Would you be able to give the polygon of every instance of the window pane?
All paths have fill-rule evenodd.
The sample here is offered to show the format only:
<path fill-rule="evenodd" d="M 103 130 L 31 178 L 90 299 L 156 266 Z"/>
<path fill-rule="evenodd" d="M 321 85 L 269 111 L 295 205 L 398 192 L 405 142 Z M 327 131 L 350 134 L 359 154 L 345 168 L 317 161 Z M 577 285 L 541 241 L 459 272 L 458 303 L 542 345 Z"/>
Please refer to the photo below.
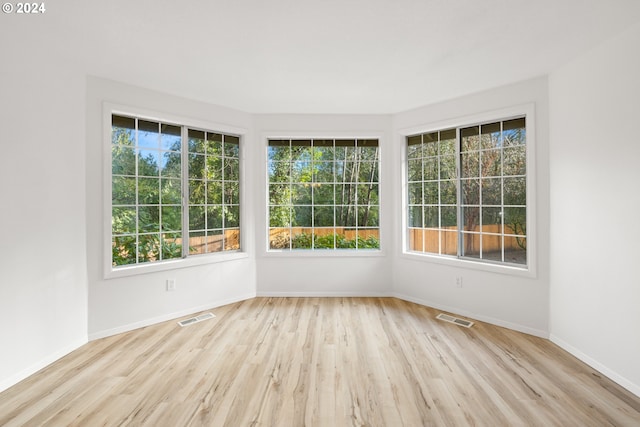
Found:
<path fill-rule="evenodd" d="M 407 159 L 416 159 L 422 157 L 422 139 L 420 135 L 413 136 L 407 137 Z"/>
<path fill-rule="evenodd" d="M 179 206 L 171 206 L 167 207 L 162 207 L 162 229 L 166 231 L 180 231 L 182 228 L 182 208 Z"/>
<path fill-rule="evenodd" d="M 422 163 L 423 167 L 422 169 L 423 171 L 423 179 L 426 181 L 432 180 L 436 180 L 440 177 L 439 170 L 439 165 L 438 158 L 425 158 Z M 421 180 L 420 174 L 415 176 L 415 180 Z"/>
<path fill-rule="evenodd" d="M 498 149 L 496 150 L 488 150 L 480 152 L 481 158 L 481 162 L 482 176 L 501 176 L 501 171 L 502 151 Z"/>
<path fill-rule="evenodd" d="M 508 234 L 522 235 L 526 235 L 526 207 L 504 207 L 504 219 L 505 233 Z"/>
<path fill-rule="evenodd" d="M 136 202 L 135 198 L 136 190 L 136 179 L 132 177 L 113 176 L 112 181 L 112 205 L 120 205 L 135 204 Z"/>
<path fill-rule="evenodd" d="M 239 139 L 238 137 L 226 135 L 224 142 L 224 153 L 225 157 L 232 158 L 239 158 Z"/>
<path fill-rule="evenodd" d="M 462 189 L 462 201 L 464 205 L 475 205 L 479 204 L 479 181 L 476 179 L 466 179 L 461 181 Z"/>
<path fill-rule="evenodd" d="M 452 181 L 440 181 L 440 204 L 457 204 L 457 192 L 456 181 L 450 180 Z"/>
<path fill-rule="evenodd" d="M 162 179 L 161 182 L 162 187 L 161 192 L 161 200 L 162 204 L 169 205 L 178 205 L 182 203 L 181 196 L 182 193 L 181 182 L 179 179 Z"/>
<path fill-rule="evenodd" d="M 323 182 L 330 183 L 334 182 L 334 162 L 313 162 L 313 182 Z"/>
<path fill-rule="evenodd" d="M 156 205 L 159 204 L 160 180 L 156 178 L 138 178 L 138 204 L 152 204 Z"/>
<path fill-rule="evenodd" d="M 112 210 L 112 235 L 127 234 L 136 234 L 136 207 L 114 207 Z"/>
<path fill-rule="evenodd" d="M 223 227 L 223 211 L 222 206 L 218 205 L 214 206 L 207 206 L 206 211 L 206 228 L 210 230 L 211 229 L 218 229 Z"/>
<path fill-rule="evenodd" d="M 410 206 L 409 209 L 409 215 L 408 222 L 410 227 L 423 227 L 422 208 L 422 206 Z"/>
<path fill-rule="evenodd" d="M 162 176 L 167 177 L 173 177 L 180 178 L 182 169 L 181 164 L 181 154 L 178 152 L 163 152 L 161 156 L 162 160 L 162 168 L 161 172 Z"/>
<path fill-rule="evenodd" d="M 462 152 L 475 151 L 479 150 L 480 146 L 479 144 L 480 140 L 480 130 L 478 126 L 466 128 L 460 130 L 461 138 L 461 147 L 460 151 Z"/>
<path fill-rule="evenodd" d="M 207 179 L 212 180 L 223 180 L 223 159 L 219 155 L 213 154 L 208 154 L 205 161 L 206 163 L 206 173 Z M 231 171 L 225 171 L 227 174 L 225 174 L 224 179 L 231 179 L 232 175 L 226 176 Z"/>
<path fill-rule="evenodd" d="M 314 226 L 319 227 L 325 227 L 334 225 L 334 210 L 333 206 L 329 206 L 325 207 L 313 207 L 314 219 L 313 217 L 314 222 Z"/>
<path fill-rule="evenodd" d="M 525 175 L 526 171 L 526 146 L 517 146 L 517 147 L 504 148 L 504 176 Z"/>
<path fill-rule="evenodd" d="M 189 230 L 205 230 L 205 208 L 202 206 L 189 206 Z"/>
<path fill-rule="evenodd" d="M 136 122 L 134 118 L 112 115 L 112 144 L 124 145 L 135 146 L 135 136 Z"/>
<path fill-rule="evenodd" d="M 225 206 L 224 213 L 224 228 L 232 228 L 239 227 L 240 223 L 240 207 L 236 205 L 231 206 Z"/>
<path fill-rule="evenodd" d="M 239 159 L 224 158 L 224 179 L 230 181 L 239 181 Z"/>
<path fill-rule="evenodd" d="M 159 206 L 140 206 L 138 209 L 138 227 L 140 232 L 148 233 L 151 232 L 160 232 Z"/>
<path fill-rule="evenodd" d="M 312 212 L 312 206 L 293 206 L 293 216 L 294 214 L 292 225 L 299 227 L 312 227 L 313 223 Z"/>
<path fill-rule="evenodd" d="M 315 184 L 313 187 L 313 203 L 317 205 L 331 205 L 335 204 L 334 193 L 334 184 Z"/>
<path fill-rule="evenodd" d="M 313 238 L 312 229 L 306 229 L 308 230 L 300 229 L 292 230 L 292 234 L 291 245 L 292 249 L 312 249 L 313 245 Z"/>
<path fill-rule="evenodd" d="M 160 149 L 160 144 L 159 123 L 142 120 L 138 120 L 138 139 L 137 143 L 138 147 L 143 148 Z"/>
<path fill-rule="evenodd" d="M 422 188 L 423 184 L 420 182 L 417 183 L 410 183 L 408 186 L 408 203 L 413 205 L 414 204 L 423 204 Z"/>
<path fill-rule="evenodd" d="M 205 175 L 205 161 L 206 157 L 204 155 L 194 154 L 190 153 L 188 157 L 188 164 L 189 178 L 196 179 L 203 179 Z"/>
<path fill-rule="evenodd" d="M 160 246 L 159 239 L 159 235 L 155 234 L 151 235 L 147 234 L 147 235 L 139 235 L 138 256 L 138 263 L 151 262 L 159 260 L 159 250 Z"/>
<path fill-rule="evenodd" d="M 195 180 L 189 180 L 189 204 L 206 204 L 206 190 L 205 181 Z"/>
<path fill-rule="evenodd" d="M 161 124 L 161 148 L 164 150 L 170 150 L 178 152 L 182 151 L 181 150 L 181 127 L 179 126 L 165 124 Z"/>
<path fill-rule="evenodd" d="M 461 176 L 464 178 L 473 178 L 479 176 L 479 152 L 471 152 L 467 153 L 461 154 Z"/>
<path fill-rule="evenodd" d="M 421 203 L 433 205 L 437 205 L 439 202 L 439 184 L 436 180 L 435 182 L 424 182 L 424 197 L 423 202 L 419 201 L 416 203 Z"/>
<path fill-rule="evenodd" d="M 504 205 L 526 205 L 526 181 L 525 177 L 518 177 L 516 178 L 504 178 Z"/>
<path fill-rule="evenodd" d="M 133 147 L 123 146 L 112 146 L 112 174 L 116 175 L 127 175 L 134 176 L 136 173 L 136 159 L 135 150 Z"/>
<path fill-rule="evenodd" d="M 290 161 L 290 151 L 289 140 L 270 140 L 268 145 L 268 161 Z"/>
<path fill-rule="evenodd" d="M 477 207 L 463 207 L 463 230 L 468 231 L 479 231 L 480 209 Z"/>
<path fill-rule="evenodd" d="M 165 233 L 161 235 L 162 259 L 176 259 L 182 257 L 181 233 Z"/>
<path fill-rule="evenodd" d="M 357 192 L 357 203 L 363 205 L 379 205 L 378 188 L 378 184 L 362 184 L 358 185 Z"/>
<path fill-rule="evenodd" d="M 291 224 L 291 208 L 288 206 L 273 206 L 269 208 L 269 227 L 289 227 Z"/>
<path fill-rule="evenodd" d="M 313 147 L 314 159 L 318 161 L 334 161 L 334 153 L 333 140 L 313 140 Z"/>
<path fill-rule="evenodd" d="M 290 249 L 290 232 L 288 228 L 276 228 L 274 229 L 270 229 L 269 246 L 270 249 Z"/>
<path fill-rule="evenodd" d="M 230 229 L 225 231 L 224 246 L 224 250 L 230 251 L 235 250 L 240 250 L 240 229 Z"/>
<path fill-rule="evenodd" d="M 196 153 L 205 154 L 205 132 L 197 130 L 189 129 L 188 134 L 188 149 L 189 153 Z"/>
<path fill-rule="evenodd" d="M 482 208 L 482 233 L 502 233 L 502 212 L 501 208 Z"/>
<path fill-rule="evenodd" d="M 480 258 L 480 234 L 463 233 L 463 241 L 462 256 L 474 258 Z"/>
<path fill-rule="evenodd" d="M 491 178 L 487 179 L 482 179 L 482 205 L 500 205 L 502 202 L 502 197 L 501 178 Z"/>
<path fill-rule="evenodd" d="M 313 249 L 334 249 L 336 244 L 336 235 L 333 228 L 319 228 L 315 227 L 313 231 Z M 338 244 L 339 246 L 342 240 L 338 240 Z"/>
<path fill-rule="evenodd" d="M 444 206 L 440 208 L 441 214 L 441 227 L 453 228 L 455 229 L 457 225 L 457 208 L 454 206 Z"/>
<path fill-rule="evenodd" d="M 422 159 L 412 159 L 408 161 L 408 179 L 411 183 L 411 181 L 418 181 L 422 180 Z M 437 168 L 436 173 L 437 175 Z"/>
<path fill-rule="evenodd" d="M 501 146 L 501 122 L 487 124 L 481 126 L 481 135 L 480 148 L 485 149 L 489 149 L 496 148 Z"/>
<path fill-rule="evenodd" d="M 424 227 L 429 228 L 439 228 L 439 206 L 428 206 L 424 208 Z"/>
<path fill-rule="evenodd" d="M 116 237 L 118 236 L 112 238 L 112 265 L 117 266 L 135 264 L 137 259 L 136 256 L 136 236 L 124 236 Z"/>
<path fill-rule="evenodd" d="M 288 205 L 290 202 L 289 197 L 291 193 L 290 191 L 289 184 L 269 184 L 269 205 Z M 311 203 L 311 191 L 310 187 L 306 187 L 301 185 L 302 188 L 297 188 L 295 194 L 301 199 L 292 203 L 299 204 Z M 309 192 L 306 198 L 304 195 L 300 196 L 305 190 Z"/>
<path fill-rule="evenodd" d="M 440 156 L 440 179 L 456 179 L 456 161 L 455 156 L 451 155 L 445 156 Z"/>
<path fill-rule="evenodd" d="M 358 227 L 378 227 L 379 225 L 378 211 L 377 207 L 365 206 L 359 206 L 358 209 Z"/>
<path fill-rule="evenodd" d="M 239 189 L 239 182 L 225 182 L 224 187 L 224 203 L 230 205 L 240 204 Z M 213 194 L 218 194 L 217 192 Z"/>
<path fill-rule="evenodd" d="M 206 184 L 206 204 L 223 204 L 223 183 L 219 181 L 208 181 Z M 237 183 L 234 187 L 230 182 L 225 185 L 230 188 L 225 187 L 230 196 L 227 200 L 227 203 L 238 203 L 239 201 L 237 190 Z"/>
<path fill-rule="evenodd" d="M 160 169 L 160 164 L 159 160 L 160 152 L 156 150 L 138 150 L 138 176 L 158 176 Z"/>

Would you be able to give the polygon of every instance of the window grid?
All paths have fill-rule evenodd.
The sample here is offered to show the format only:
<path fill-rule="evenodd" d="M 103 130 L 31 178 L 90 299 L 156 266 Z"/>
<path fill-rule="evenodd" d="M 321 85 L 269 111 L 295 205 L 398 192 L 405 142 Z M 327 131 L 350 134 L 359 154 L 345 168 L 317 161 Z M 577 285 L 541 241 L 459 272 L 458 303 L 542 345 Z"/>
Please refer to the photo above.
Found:
<path fill-rule="evenodd" d="M 409 251 L 461 257 L 492 262 L 526 265 L 526 140 L 525 117 L 411 136 L 407 136 L 408 234 L 407 242 Z M 455 155 L 457 192 L 455 205 L 457 222 L 455 226 L 445 220 L 444 212 L 448 207 L 444 199 L 443 182 L 447 179 L 446 166 L 450 163 L 442 160 L 448 155 L 441 150 L 442 135 L 455 133 Z M 426 190 L 434 183 L 434 172 L 438 179 L 437 203 Z M 448 246 L 447 233 L 457 233 L 455 252 Z M 428 211 L 437 208 L 439 214 L 437 225 L 429 218 Z M 433 147 L 434 141 L 438 141 L 438 157 L 436 162 Z M 417 188 L 422 183 L 421 199 Z M 423 213 L 419 219 L 417 212 Z"/>
<path fill-rule="evenodd" d="M 378 154 L 378 140 L 290 139 L 268 141 L 269 229 L 269 248 L 281 250 L 309 249 L 314 250 L 351 249 L 379 249 Z"/>
<path fill-rule="evenodd" d="M 186 158 L 191 154 L 187 143 L 183 143 L 189 130 L 184 126 L 113 113 L 111 117 L 112 124 L 111 139 L 111 223 L 112 268 L 163 261 L 198 254 L 190 249 L 195 240 L 189 240 L 189 203 L 183 195 L 188 188 L 189 173 L 197 173 L 197 166 Z M 223 242 L 222 251 L 239 250 L 239 140 L 238 136 L 218 134 L 222 144 L 227 143 L 230 147 L 221 154 L 228 173 L 232 174 L 232 179 L 220 179 L 228 187 L 221 186 L 221 203 L 229 212 L 220 228 Z M 215 252 L 210 250 L 201 253 Z"/>

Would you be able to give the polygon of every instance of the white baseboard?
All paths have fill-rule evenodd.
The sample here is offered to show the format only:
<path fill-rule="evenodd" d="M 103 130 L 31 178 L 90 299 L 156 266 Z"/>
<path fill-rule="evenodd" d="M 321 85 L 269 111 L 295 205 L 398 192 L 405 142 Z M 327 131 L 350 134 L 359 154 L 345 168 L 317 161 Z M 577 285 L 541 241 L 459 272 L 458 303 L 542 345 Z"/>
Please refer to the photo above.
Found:
<path fill-rule="evenodd" d="M 640 397 L 640 385 L 635 384 L 624 377 L 586 354 L 555 335 L 551 334 L 550 341 L 554 343 L 563 349 L 591 367 L 637 396 Z"/>
<path fill-rule="evenodd" d="M 549 339 L 549 334 L 547 331 L 541 330 L 518 324 L 490 317 L 476 314 L 456 307 L 448 306 L 398 293 L 393 293 L 393 296 L 400 299 L 418 304 L 441 310 L 487 323 L 535 336 L 542 338 Z"/>
<path fill-rule="evenodd" d="M 132 323 L 109 329 L 94 332 L 89 334 L 89 341 L 90 341 L 126 332 L 166 321 L 171 320 L 198 312 L 212 309 L 218 307 L 253 298 L 256 296 L 254 292 L 225 300 L 216 301 L 216 302 L 193 307 L 179 311 Z"/>
<path fill-rule="evenodd" d="M 345 292 L 312 292 L 266 292 L 258 292 L 256 296 L 259 297 L 283 297 L 281 298 L 290 297 L 323 297 L 327 298 L 336 297 L 388 297 L 393 296 L 387 292 L 358 292 L 360 291 L 353 292 L 349 291 Z"/>
<path fill-rule="evenodd" d="M 85 339 L 78 340 L 69 345 L 62 348 L 36 363 L 11 376 L 11 377 L 0 380 L 0 392 L 1 392 L 9 388 L 44 368 L 70 353 L 86 344 L 89 340 Z"/>

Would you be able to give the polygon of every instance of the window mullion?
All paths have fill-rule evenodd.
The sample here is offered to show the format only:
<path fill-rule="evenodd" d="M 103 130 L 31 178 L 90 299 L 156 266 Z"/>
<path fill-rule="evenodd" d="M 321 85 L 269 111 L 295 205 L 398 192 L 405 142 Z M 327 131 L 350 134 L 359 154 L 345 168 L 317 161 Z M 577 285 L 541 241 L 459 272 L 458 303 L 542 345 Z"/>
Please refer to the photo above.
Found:
<path fill-rule="evenodd" d="M 182 218 L 182 257 L 185 258 L 188 256 L 189 248 L 189 206 L 188 202 L 189 186 L 188 175 L 189 177 L 188 164 L 188 130 L 186 126 L 181 126 L 181 190 Z"/>
<path fill-rule="evenodd" d="M 457 256 L 459 259 L 462 255 L 462 249 L 464 242 L 464 236 L 462 232 L 463 216 L 463 210 L 462 206 L 463 202 L 463 191 L 461 175 L 462 175 L 461 154 L 461 130 L 458 126 L 456 129 L 456 142 L 455 146 L 456 164 L 456 182 L 458 190 L 457 193 L 457 235 L 458 239 L 457 252 Z"/>

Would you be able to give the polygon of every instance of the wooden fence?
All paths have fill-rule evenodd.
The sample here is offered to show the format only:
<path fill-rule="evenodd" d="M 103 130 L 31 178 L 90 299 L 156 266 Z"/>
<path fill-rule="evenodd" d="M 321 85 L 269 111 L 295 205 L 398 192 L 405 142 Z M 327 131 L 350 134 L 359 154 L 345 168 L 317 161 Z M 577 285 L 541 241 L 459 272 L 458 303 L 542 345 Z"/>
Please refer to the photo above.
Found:
<path fill-rule="evenodd" d="M 431 229 L 413 228 L 409 230 L 409 249 L 415 251 L 424 252 L 439 253 L 439 243 L 441 238 L 442 246 L 442 254 L 457 255 L 458 238 L 457 227 L 453 226 L 440 229 Z M 491 252 L 496 252 L 502 250 L 502 237 L 498 234 L 501 230 L 501 226 L 497 223 L 492 225 L 486 225 L 482 227 L 482 250 L 484 253 Z M 467 246 L 464 251 L 467 253 L 478 253 L 480 250 L 481 239 L 479 234 L 467 234 L 466 241 Z M 504 250 L 522 250 L 515 236 L 505 236 L 504 241 Z M 473 232 L 480 233 L 480 226 L 476 226 Z M 508 227 L 505 231 L 509 232 L 511 231 Z"/>

